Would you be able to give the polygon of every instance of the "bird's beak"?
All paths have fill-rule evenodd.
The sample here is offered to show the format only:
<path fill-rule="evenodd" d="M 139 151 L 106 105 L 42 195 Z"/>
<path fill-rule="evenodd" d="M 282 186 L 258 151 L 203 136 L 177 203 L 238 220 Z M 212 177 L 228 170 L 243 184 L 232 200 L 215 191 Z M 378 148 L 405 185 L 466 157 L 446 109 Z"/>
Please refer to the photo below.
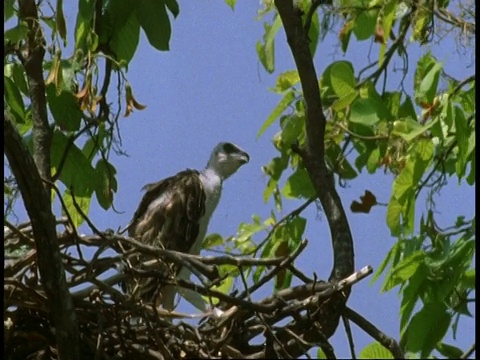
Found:
<path fill-rule="evenodd" d="M 250 158 L 249 159 L 249 155 L 245 152 L 241 152 L 240 154 L 239 152 L 239 160 L 242 165 L 248 163 Z"/>

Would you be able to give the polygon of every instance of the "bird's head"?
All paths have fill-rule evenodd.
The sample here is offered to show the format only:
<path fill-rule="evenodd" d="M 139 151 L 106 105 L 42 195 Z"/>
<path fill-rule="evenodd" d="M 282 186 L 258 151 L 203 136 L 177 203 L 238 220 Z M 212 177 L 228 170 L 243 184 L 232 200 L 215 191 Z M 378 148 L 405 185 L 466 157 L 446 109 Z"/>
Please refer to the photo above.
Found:
<path fill-rule="evenodd" d="M 225 179 L 229 177 L 238 170 L 241 166 L 249 161 L 249 155 L 239 147 L 232 143 L 226 142 L 222 142 L 217 144 L 212 152 L 210 159 L 206 167 L 215 171 L 221 178 Z"/>

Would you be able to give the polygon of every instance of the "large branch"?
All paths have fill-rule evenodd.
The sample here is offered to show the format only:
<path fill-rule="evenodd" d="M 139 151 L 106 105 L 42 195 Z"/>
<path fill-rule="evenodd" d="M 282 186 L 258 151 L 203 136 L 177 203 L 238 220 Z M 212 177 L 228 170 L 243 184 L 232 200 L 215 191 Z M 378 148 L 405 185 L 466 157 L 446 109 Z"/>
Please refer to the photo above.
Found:
<path fill-rule="evenodd" d="M 294 6 L 292 0 L 276 0 L 275 4 L 283 23 L 288 43 L 290 47 L 298 70 L 304 97 L 306 112 L 306 130 L 307 140 L 305 149 L 297 149 L 303 160 L 326 215 L 331 232 L 334 254 L 334 264 L 329 280 L 338 280 L 351 274 L 354 270 L 354 264 L 353 241 L 346 215 L 335 187 L 332 173 L 327 169 L 324 159 L 325 154 L 324 143 L 326 120 L 323 110 L 317 76 L 310 51 L 308 36 L 302 24 L 301 13 L 299 9 Z"/>
<path fill-rule="evenodd" d="M 33 159 L 16 129 L 9 114 L 4 111 L 4 150 L 17 183 L 29 217 L 31 219 L 37 253 L 37 264 L 48 301 L 48 305 L 56 331 L 55 331 L 60 359 L 79 359 L 79 336 L 76 317 L 73 306 L 72 299 L 67 286 L 64 267 L 61 260 L 55 224 L 55 219 L 52 213 L 49 194 L 42 185 L 42 180 Z"/>
<path fill-rule="evenodd" d="M 37 7 L 34 0 L 19 0 L 19 18 L 28 24 L 27 50 L 21 57 L 26 73 L 28 84 L 31 103 L 33 126 L 32 132 L 34 161 L 41 177 L 47 180 L 51 180 L 51 162 L 50 155 L 52 136 L 52 132 L 49 126 L 48 121 L 45 86 L 42 67 L 45 53 L 45 41 L 39 21 Z M 48 184 L 42 184 L 45 189 L 49 189 Z"/>

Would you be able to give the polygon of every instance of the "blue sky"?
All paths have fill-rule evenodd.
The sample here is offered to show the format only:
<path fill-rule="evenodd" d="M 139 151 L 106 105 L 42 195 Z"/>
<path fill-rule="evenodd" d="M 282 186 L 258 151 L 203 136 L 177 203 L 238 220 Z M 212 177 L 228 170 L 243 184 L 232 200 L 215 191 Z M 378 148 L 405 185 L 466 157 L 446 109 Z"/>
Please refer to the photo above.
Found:
<path fill-rule="evenodd" d="M 280 72 L 294 68 L 293 60 L 282 29 L 276 39 L 276 72 L 271 75 L 264 70 L 257 57 L 254 44 L 263 37 L 263 22 L 255 20 L 259 1 L 239 1 L 234 12 L 221 1 L 180 1 L 180 15 L 172 23 L 172 37 L 169 52 L 158 52 L 150 46 L 143 33 L 135 56 L 129 66 L 128 77 L 137 100 L 148 107 L 142 111 L 136 111 L 127 118 L 120 117 L 120 128 L 124 150 L 129 156 L 112 156 L 112 161 L 117 170 L 119 188 L 115 198 L 115 208 L 122 213 L 106 212 L 93 203 L 89 214 L 99 229 L 123 227 L 128 223 L 142 195 L 140 190 L 144 184 L 156 181 L 186 168 L 201 168 L 205 166 L 213 147 L 220 141 L 233 141 L 250 154 L 251 161 L 225 183 L 221 201 L 210 223 L 209 232 L 216 232 L 225 237 L 234 235 L 240 222 L 250 222 L 253 214 L 258 214 L 263 220 L 269 216 L 273 203 L 263 203 L 263 193 L 267 180 L 260 170 L 276 153 L 270 139 L 279 129 L 276 123 L 257 141 L 256 134 L 264 121 L 281 98 L 268 90 Z M 393 176 L 380 173 L 376 175 L 363 174 L 343 188 L 338 189 L 349 220 L 355 243 L 357 269 L 369 264 L 376 270 L 395 240 L 391 237 L 385 221 L 385 207 L 374 207 L 370 214 L 352 214 L 348 206 L 368 189 L 374 192 L 379 202 L 388 203 Z M 399 298 L 395 290 L 385 294 L 379 292 L 381 281 L 371 284 L 369 277 L 354 287 L 348 304 L 391 337 L 399 338 Z M 307 274 L 315 272 L 319 278 L 326 279 L 331 271 L 332 259 L 329 228 L 324 213 L 313 205 L 302 214 L 308 219 L 305 236 L 309 241 L 309 246 L 295 264 Z M 440 227 L 450 225 L 458 215 L 465 215 L 467 219 L 474 215 L 474 188 L 464 184 L 460 186 L 454 177 L 436 200 Z M 319 76 L 330 62 L 347 58 L 354 63 L 356 71 L 378 55 L 378 49 L 366 42 L 356 46 L 344 57 L 334 36 L 328 35 L 326 41 L 318 45 L 315 63 Z M 447 41 L 431 51 L 440 59 L 447 63 L 447 72 L 462 79 L 473 73 L 473 57 L 459 55 L 452 42 Z M 466 349 L 474 342 L 474 321 L 468 320 L 460 323 L 456 345 Z M 339 358 L 350 357 L 343 325 L 340 325 L 331 342 Z M 352 325 L 356 350 L 359 351 L 372 340 Z M 75 22 L 76 3 L 65 2 L 67 22 L 71 25 Z M 284 214 L 301 204 L 294 201 L 284 201 Z M 418 50 L 412 45 L 411 64 L 418 55 Z M 398 80 L 399 73 L 392 72 L 388 82 Z M 182 303 L 178 311 L 191 311 L 191 307 Z M 417 214 L 424 209 L 424 203 L 420 200 L 417 207 Z M 407 79 L 407 91 L 411 90 L 411 73 Z M 267 297 L 269 288 L 258 294 Z M 400 60 L 395 60 L 396 67 L 402 67 Z"/>

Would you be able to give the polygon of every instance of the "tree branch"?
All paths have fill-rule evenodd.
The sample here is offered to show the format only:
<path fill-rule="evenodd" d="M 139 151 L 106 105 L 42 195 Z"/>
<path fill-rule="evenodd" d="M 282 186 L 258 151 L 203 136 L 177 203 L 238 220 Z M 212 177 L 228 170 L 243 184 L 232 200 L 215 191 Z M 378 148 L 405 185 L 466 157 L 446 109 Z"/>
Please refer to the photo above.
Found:
<path fill-rule="evenodd" d="M 37 168 L 41 178 L 51 180 L 51 161 L 50 156 L 52 137 L 52 131 L 48 123 L 45 82 L 43 76 L 43 63 L 45 52 L 45 41 L 39 21 L 37 8 L 34 0 L 19 0 L 19 18 L 27 23 L 29 30 L 27 38 L 27 54 L 21 59 L 23 63 L 26 73 L 31 103 L 33 126 L 32 134 L 33 142 L 33 157 Z M 48 190 L 48 184 L 41 183 L 45 190 Z"/>
<path fill-rule="evenodd" d="M 325 135 L 326 119 L 324 115 L 316 71 L 313 62 L 309 47 L 308 35 L 303 29 L 300 10 L 293 5 L 293 1 L 276 0 L 275 4 L 281 17 L 289 45 L 291 49 L 298 71 L 305 101 L 306 115 L 306 149 L 298 149 L 326 215 L 331 230 L 334 255 L 334 264 L 329 280 L 338 280 L 351 274 L 354 270 L 353 242 L 347 218 L 338 194 L 335 189 L 333 175 L 328 170 L 324 161 L 325 151 L 324 137 Z"/>
<path fill-rule="evenodd" d="M 4 150 L 20 190 L 28 215 L 31 220 L 37 253 L 37 264 L 48 301 L 48 305 L 56 330 L 56 338 L 60 359 L 79 359 L 79 334 L 71 296 L 66 283 L 64 266 L 61 259 L 56 231 L 55 219 L 52 213 L 50 203 L 50 193 L 45 190 L 39 173 L 32 158 L 21 137 L 15 128 L 8 114 L 4 111 Z"/>

